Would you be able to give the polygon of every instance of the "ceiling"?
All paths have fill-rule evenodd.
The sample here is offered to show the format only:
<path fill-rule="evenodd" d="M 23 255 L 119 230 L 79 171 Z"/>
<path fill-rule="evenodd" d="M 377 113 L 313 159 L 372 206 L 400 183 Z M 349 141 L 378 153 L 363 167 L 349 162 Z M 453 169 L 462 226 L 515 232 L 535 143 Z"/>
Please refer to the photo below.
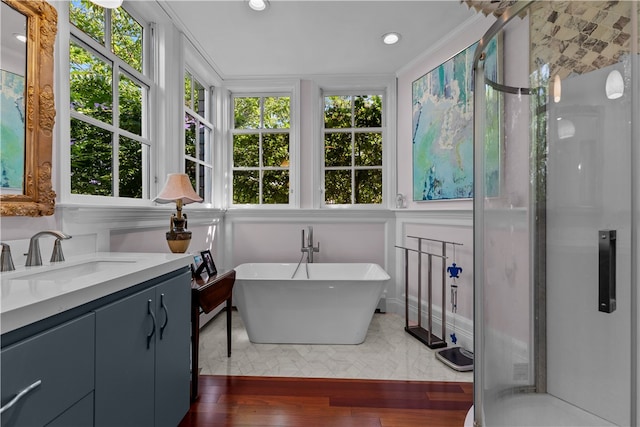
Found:
<path fill-rule="evenodd" d="M 158 0 L 177 25 L 194 43 L 223 79 L 283 76 L 351 75 L 374 74 L 393 74 L 432 47 L 439 44 L 449 32 L 474 16 L 476 11 L 457 0 L 400 1 L 272 0 L 267 11 L 259 12 L 251 10 L 245 0 L 220 1 Z M 393 46 L 384 45 L 380 37 L 389 30 L 401 33 L 401 41 Z"/>

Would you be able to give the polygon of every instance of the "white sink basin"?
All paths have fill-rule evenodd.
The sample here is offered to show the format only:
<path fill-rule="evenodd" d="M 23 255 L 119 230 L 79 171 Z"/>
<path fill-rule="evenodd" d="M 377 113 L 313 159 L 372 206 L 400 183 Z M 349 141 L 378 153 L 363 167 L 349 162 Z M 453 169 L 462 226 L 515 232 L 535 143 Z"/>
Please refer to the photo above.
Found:
<path fill-rule="evenodd" d="M 30 269 L 23 272 L 13 274 L 6 278 L 9 281 L 56 281 L 63 280 L 68 281 L 83 276 L 108 271 L 112 269 L 119 269 L 133 266 L 139 260 L 133 259 L 125 260 L 106 259 L 102 260 L 85 260 L 84 262 L 69 264 L 62 263 L 39 267 L 31 267 L 35 270 Z"/>

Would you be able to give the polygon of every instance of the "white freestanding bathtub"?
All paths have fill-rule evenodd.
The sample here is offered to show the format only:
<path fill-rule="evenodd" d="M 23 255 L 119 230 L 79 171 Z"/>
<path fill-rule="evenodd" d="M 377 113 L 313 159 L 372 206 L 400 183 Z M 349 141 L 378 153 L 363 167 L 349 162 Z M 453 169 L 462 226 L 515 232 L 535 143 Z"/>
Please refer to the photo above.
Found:
<path fill-rule="evenodd" d="M 259 343 L 332 344 L 358 344 L 364 341 L 369 325 L 385 286 L 390 277 L 379 265 L 363 263 L 323 263 L 301 264 L 292 280 L 297 263 L 248 263 L 235 267 L 236 273 L 233 300 L 240 313 L 251 342 Z"/>

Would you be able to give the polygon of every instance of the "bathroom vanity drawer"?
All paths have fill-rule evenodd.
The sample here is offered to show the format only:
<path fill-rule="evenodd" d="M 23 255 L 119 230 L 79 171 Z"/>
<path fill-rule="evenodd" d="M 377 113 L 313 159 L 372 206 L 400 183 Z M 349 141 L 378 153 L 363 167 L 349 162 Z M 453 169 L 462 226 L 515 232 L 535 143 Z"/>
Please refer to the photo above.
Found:
<path fill-rule="evenodd" d="M 4 348 L 0 354 L 2 371 L 1 386 L 1 405 L 4 407 L 22 391 L 33 387 L 9 408 L 5 409 L 0 416 L 1 426 L 41 426 L 47 424 L 90 393 L 94 388 L 95 342 L 95 315 L 91 313 Z"/>

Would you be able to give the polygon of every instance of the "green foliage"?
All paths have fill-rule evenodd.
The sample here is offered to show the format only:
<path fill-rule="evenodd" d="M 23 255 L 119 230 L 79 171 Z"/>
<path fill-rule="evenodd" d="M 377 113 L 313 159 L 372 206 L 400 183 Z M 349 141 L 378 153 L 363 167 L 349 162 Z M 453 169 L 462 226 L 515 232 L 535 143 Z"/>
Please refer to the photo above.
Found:
<path fill-rule="evenodd" d="M 281 133 L 277 134 L 269 134 L 265 133 L 263 136 L 263 165 L 267 167 L 280 167 L 287 168 L 289 165 L 289 134 L 285 134 Z"/>
<path fill-rule="evenodd" d="M 373 96 L 354 96 L 354 127 L 359 128 L 374 128 L 382 126 L 382 97 L 378 95 Z"/>
<path fill-rule="evenodd" d="M 267 170 L 263 172 L 263 204 L 285 204 L 289 203 L 289 172 L 282 170 Z"/>
<path fill-rule="evenodd" d="M 184 123 L 185 131 L 185 154 L 194 158 L 196 158 L 196 140 L 197 142 L 196 127 L 197 122 L 194 117 L 188 114 L 185 114 L 185 125 Z"/>
<path fill-rule="evenodd" d="M 113 74 L 111 66 L 72 41 L 70 47 L 70 100 L 72 109 L 88 116 L 109 124 L 113 123 L 113 104 L 111 87 L 113 78 Z"/>
<path fill-rule="evenodd" d="M 260 98 L 252 97 L 236 97 L 234 100 L 234 125 L 235 129 L 258 129 L 260 126 Z"/>
<path fill-rule="evenodd" d="M 260 202 L 259 195 L 259 171 L 255 170 L 247 171 L 239 171 L 235 170 L 233 174 L 233 204 L 257 204 Z"/>
<path fill-rule="evenodd" d="M 142 198 L 142 166 L 143 160 L 142 147 L 140 143 L 125 137 L 121 136 L 119 146 L 119 197 Z"/>
<path fill-rule="evenodd" d="M 382 203 L 382 169 L 367 169 L 365 170 L 357 170 L 355 174 L 355 193 L 354 198 L 356 204 L 378 204 Z"/>
<path fill-rule="evenodd" d="M 325 204 L 352 204 L 351 197 L 352 188 L 351 181 L 351 170 L 325 170 Z"/>
<path fill-rule="evenodd" d="M 352 128 L 351 103 L 351 96 L 327 96 L 325 99 L 324 119 L 325 129 Z"/>
<path fill-rule="evenodd" d="M 325 133 L 325 166 L 350 166 L 352 162 L 352 137 L 351 133 L 335 132 L 333 133 Z"/>
<path fill-rule="evenodd" d="M 263 127 L 267 129 L 283 128 L 290 128 L 290 97 L 265 97 L 263 100 L 264 108 Z"/>
<path fill-rule="evenodd" d="M 104 9 L 88 0 L 71 0 L 69 6 L 70 22 L 102 45 L 105 43 L 105 30 Z"/>
<path fill-rule="evenodd" d="M 256 168 L 260 166 L 259 157 L 259 134 L 239 134 L 233 136 L 233 161 L 234 167 L 252 167 Z"/>
<path fill-rule="evenodd" d="M 382 97 L 378 95 L 361 95 L 357 96 L 325 96 L 324 120 L 325 128 L 324 140 L 325 168 L 331 168 L 325 171 L 325 204 L 382 204 L 382 134 L 379 130 L 382 126 Z"/>
<path fill-rule="evenodd" d="M 142 184 L 143 150 L 140 142 L 121 136 L 114 142 L 115 136 L 112 132 L 79 119 L 72 119 L 70 148 L 71 160 L 71 191 L 75 194 L 114 196 L 113 170 L 117 167 L 119 176 L 117 187 L 119 197 L 142 198 Z M 111 62 L 72 39 L 70 43 L 70 101 L 72 110 L 108 125 L 115 123 L 113 104 L 114 69 Z M 101 44 L 105 44 L 105 31 L 112 31 L 112 51 L 138 71 L 142 71 L 142 28 L 123 8 L 112 10 L 112 29 L 105 29 L 107 11 L 87 0 L 72 0 L 69 5 L 70 21 Z M 142 103 L 146 90 L 121 71 L 116 74 L 118 89 L 118 112 L 119 128 L 142 136 Z M 117 142 L 117 150 L 113 149 Z"/>
<path fill-rule="evenodd" d="M 354 152 L 355 164 L 357 166 L 382 166 L 382 133 L 371 133 L 355 133 L 355 148 Z"/>
<path fill-rule="evenodd" d="M 71 119 L 71 189 L 73 194 L 85 194 L 105 196 L 112 196 L 112 133 L 76 119 Z"/>
<path fill-rule="evenodd" d="M 133 81 L 125 76 L 121 74 L 119 85 L 119 122 L 120 128 L 137 135 L 142 135 L 142 103 L 143 91 L 141 87 Z"/>
<path fill-rule="evenodd" d="M 184 83 L 184 105 L 189 108 L 193 109 L 192 100 L 192 92 L 193 78 L 189 72 L 185 72 Z"/>
<path fill-rule="evenodd" d="M 233 134 L 233 204 L 289 204 L 289 174 L 290 152 L 289 133 L 281 131 L 290 128 L 290 97 L 234 97 L 234 127 L 242 132 Z"/>
<path fill-rule="evenodd" d="M 111 31 L 112 37 L 112 44 L 111 49 L 116 55 L 139 72 L 143 72 L 143 60 L 142 56 L 143 48 L 143 27 L 134 19 L 123 8 L 111 9 L 111 18 L 112 27 Z"/>

